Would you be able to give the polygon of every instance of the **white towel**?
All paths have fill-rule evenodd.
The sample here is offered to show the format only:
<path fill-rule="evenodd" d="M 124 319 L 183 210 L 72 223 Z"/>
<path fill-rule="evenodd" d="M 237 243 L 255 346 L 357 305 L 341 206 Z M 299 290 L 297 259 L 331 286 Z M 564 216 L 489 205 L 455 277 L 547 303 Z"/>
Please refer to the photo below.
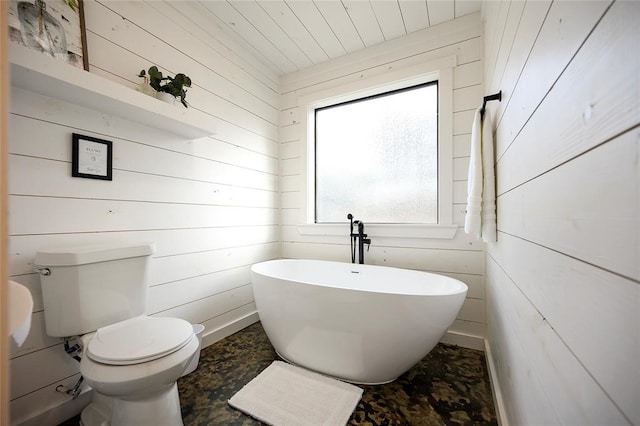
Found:
<path fill-rule="evenodd" d="M 474 235 L 478 240 L 481 236 L 481 223 L 482 191 L 483 182 L 482 173 L 482 157 L 481 153 L 482 137 L 481 108 L 475 111 L 472 129 L 471 140 L 470 160 L 468 172 L 467 195 L 467 205 L 465 221 L 465 233 Z"/>
<path fill-rule="evenodd" d="M 489 110 L 485 110 L 484 117 L 482 123 L 482 151 L 483 173 L 482 212 L 482 226 L 481 235 L 484 242 L 495 242 L 497 238 L 496 216 L 495 173 L 494 146 L 492 123 L 491 115 Z"/>
<path fill-rule="evenodd" d="M 481 118 L 481 107 L 475 113 L 472 130 L 470 159 L 468 175 L 468 184 L 467 211 L 465 221 L 465 232 L 473 235 L 486 242 L 496 242 L 496 214 L 494 160 L 491 116 L 488 110 L 485 111 L 484 118 Z"/>

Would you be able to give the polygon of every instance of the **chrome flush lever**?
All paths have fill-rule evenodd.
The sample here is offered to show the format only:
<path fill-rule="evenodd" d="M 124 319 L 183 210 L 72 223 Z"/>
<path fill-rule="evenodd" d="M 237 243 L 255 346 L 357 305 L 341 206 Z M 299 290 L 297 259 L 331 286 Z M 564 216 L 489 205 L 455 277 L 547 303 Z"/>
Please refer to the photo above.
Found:
<path fill-rule="evenodd" d="M 40 273 L 38 274 L 45 276 L 51 275 L 51 270 L 48 268 L 36 268 L 35 267 L 34 272 Z"/>

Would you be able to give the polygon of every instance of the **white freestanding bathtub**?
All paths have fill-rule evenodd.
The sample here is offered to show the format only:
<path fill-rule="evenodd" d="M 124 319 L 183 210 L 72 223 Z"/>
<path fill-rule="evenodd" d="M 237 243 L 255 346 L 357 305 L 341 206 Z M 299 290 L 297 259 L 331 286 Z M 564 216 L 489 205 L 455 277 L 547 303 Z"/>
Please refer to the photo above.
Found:
<path fill-rule="evenodd" d="M 467 286 L 456 279 L 424 272 L 378 266 L 323 261 L 283 259 L 264 262 L 252 266 L 253 291 L 262 326 L 279 356 L 292 363 L 321 373 L 357 383 L 378 384 L 390 382 L 411 368 L 433 349 L 454 321 L 465 299 Z"/>

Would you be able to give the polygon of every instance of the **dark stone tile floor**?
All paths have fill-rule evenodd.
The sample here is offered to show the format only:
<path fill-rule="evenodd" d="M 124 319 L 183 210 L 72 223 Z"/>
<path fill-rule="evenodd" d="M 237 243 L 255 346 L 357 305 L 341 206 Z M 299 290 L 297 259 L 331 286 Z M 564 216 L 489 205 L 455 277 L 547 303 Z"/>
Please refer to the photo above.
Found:
<path fill-rule="evenodd" d="M 390 384 L 372 386 L 358 385 L 364 389 L 363 396 L 349 421 L 349 425 L 496 425 L 497 421 L 483 352 L 449 345 L 440 344 L 412 369 Z M 201 353 L 200 364 L 196 372 L 178 381 L 184 425 L 260 425 L 261 423 L 228 406 L 227 400 L 264 369 L 278 358 L 260 324 L 257 323 L 204 349 Z"/>
<path fill-rule="evenodd" d="M 390 425 L 498 425 L 483 352 L 439 343 L 422 361 L 392 383 L 374 386 L 358 385 L 364 389 L 363 396 L 347 424 L 377 426 Z M 264 369 L 278 358 L 259 322 L 202 350 L 198 369 L 193 373 L 182 378 L 178 382 L 184 424 L 188 426 L 195 425 L 261 425 L 262 423 L 230 407 L 226 401 Z M 72 426 L 75 424 L 66 422 L 64 426 Z"/>

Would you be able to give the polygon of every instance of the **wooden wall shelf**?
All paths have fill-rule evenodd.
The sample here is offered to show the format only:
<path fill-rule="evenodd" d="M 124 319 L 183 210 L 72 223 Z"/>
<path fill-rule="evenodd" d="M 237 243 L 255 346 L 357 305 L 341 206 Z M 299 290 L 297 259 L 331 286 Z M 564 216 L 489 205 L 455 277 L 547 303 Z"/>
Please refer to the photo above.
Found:
<path fill-rule="evenodd" d="M 74 67 L 40 53 L 12 43 L 9 50 L 11 85 L 17 87 L 115 116 L 123 118 L 167 131 L 189 139 L 194 139 L 210 136 L 216 133 L 214 119 L 201 111 L 168 104 L 92 73 Z"/>

